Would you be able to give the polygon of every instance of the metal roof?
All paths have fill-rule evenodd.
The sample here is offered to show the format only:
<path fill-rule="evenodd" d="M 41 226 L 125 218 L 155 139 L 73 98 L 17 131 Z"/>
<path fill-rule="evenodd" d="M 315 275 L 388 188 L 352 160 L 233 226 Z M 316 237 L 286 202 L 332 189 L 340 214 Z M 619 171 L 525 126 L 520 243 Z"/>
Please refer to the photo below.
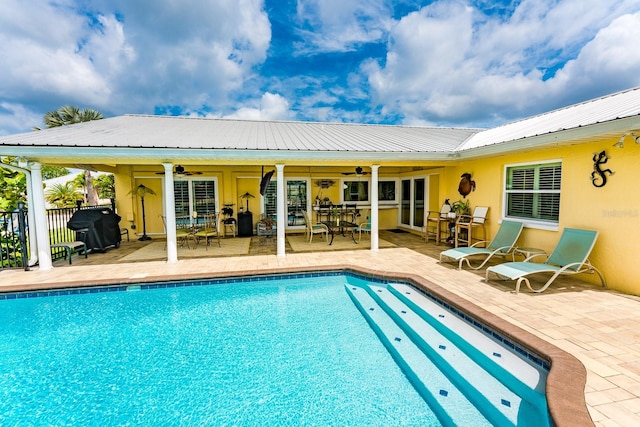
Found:
<path fill-rule="evenodd" d="M 624 118 L 640 118 L 640 87 L 638 87 L 556 110 L 490 129 L 478 132 L 461 145 L 457 150 L 461 151 L 539 136 L 605 123 Z M 640 127 L 640 120 L 636 126 Z"/>
<path fill-rule="evenodd" d="M 304 122 L 258 121 L 142 115 L 127 115 L 37 131 L 0 137 L 0 155 L 27 155 L 33 158 L 42 157 L 80 156 L 115 160 L 123 157 L 157 159 L 180 151 L 180 155 L 195 160 L 211 159 L 244 160 L 261 158 L 282 159 L 319 159 L 319 152 L 326 159 L 333 160 L 358 158 L 385 161 L 420 161 L 467 157 L 484 153 L 501 153 L 529 147 L 541 147 L 547 144 L 614 136 L 640 130 L 640 87 L 638 87 L 556 110 L 487 130 L 476 129 Z"/>
<path fill-rule="evenodd" d="M 231 150 L 306 151 L 341 151 L 390 153 L 425 152 L 450 152 L 479 129 L 439 128 L 329 123 L 260 121 L 142 115 L 125 115 L 116 117 L 10 136 L 0 137 L 0 145 L 73 147 L 134 148 L 177 148 Z"/>

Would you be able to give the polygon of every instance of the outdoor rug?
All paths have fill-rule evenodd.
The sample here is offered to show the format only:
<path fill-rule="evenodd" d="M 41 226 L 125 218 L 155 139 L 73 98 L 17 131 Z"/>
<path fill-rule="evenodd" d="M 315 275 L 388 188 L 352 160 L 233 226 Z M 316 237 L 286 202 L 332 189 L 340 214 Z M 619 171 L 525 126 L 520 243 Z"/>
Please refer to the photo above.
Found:
<path fill-rule="evenodd" d="M 332 245 L 329 245 L 320 234 L 315 234 L 310 244 L 303 234 L 287 235 L 287 240 L 293 252 L 307 252 L 347 250 L 370 249 L 370 237 L 363 235 L 362 240 L 357 244 L 353 242 L 350 235 L 343 236 L 341 235 L 336 235 Z M 396 245 L 385 240 L 379 238 L 379 248 L 385 248 L 396 247 Z"/>
<path fill-rule="evenodd" d="M 190 241 L 191 248 L 183 247 L 178 247 L 178 259 L 206 257 L 235 256 L 248 255 L 251 241 L 251 238 L 226 238 L 220 240 L 221 247 L 218 247 L 216 240 L 212 240 L 207 250 L 203 241 L 194 248 L 194 243 Z M 140 249 L 120 259 L 120 261 L 125 262 L 146 261 L 167 259 L 167 254 L 164 241 L 159 241 L 151 243 Z"/>

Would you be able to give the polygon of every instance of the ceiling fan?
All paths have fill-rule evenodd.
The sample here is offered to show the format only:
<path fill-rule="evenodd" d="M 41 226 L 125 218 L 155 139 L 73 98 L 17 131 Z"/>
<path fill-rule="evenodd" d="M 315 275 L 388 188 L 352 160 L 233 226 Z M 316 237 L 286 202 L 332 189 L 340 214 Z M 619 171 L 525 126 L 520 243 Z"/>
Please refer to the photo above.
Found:
<path fill-rule="evenodd" d="M 181 165 L 176 165 L 174 172 L 175 175 L 180 176 L 181 176 L 201 175 L 203 173 L 198 171 L 194 172 L 190 171 L 185 171 L 185 168 Z M 163 175 L 166 173 L 164 172 L 156 172 L 156 174 Z"/>
<path fill-rule="evenodd" d="M 363 171 L 363 168 L 358 166 L 358 167 L 355 168 L 355 172 L 342 172 L 343 175 L 356 175 L 358 176 L 370 174 L 367 172 Z"/>

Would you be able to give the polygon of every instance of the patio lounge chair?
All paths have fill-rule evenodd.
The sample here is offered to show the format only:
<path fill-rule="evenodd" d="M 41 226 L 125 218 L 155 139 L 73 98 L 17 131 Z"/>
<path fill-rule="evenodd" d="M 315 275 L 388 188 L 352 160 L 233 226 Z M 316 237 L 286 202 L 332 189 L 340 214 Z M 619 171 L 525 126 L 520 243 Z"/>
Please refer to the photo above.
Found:
<path fill-rule="evenodd" d="M 489 273 L 492 272 L 500 277 L 512 280 L 517 280 L 515 291 L 517 294 L 523 281 L 532 292 L 540 293 L 547 289 L 554 280 L 559 276 L 586 272 L 598 274 L 603 287 L 606 287 L 606 282 L 600 271 L 591 265 L 588 259 L 598 235 L 598 231 L 565 228 L 556 247 L 544 263 L 536 263 L 528 261 L 542 254 L 535 254 L 521 262 L 509 262 L 487 268 L 485 281 L 488 281 Z M 536 273 L 553 273 L 552 277 L 539 289 L 533 289 L 527 276 Z"/>
<path fill-rule="evenodd" d="M 499 255 L 505 257 L 512 252 L 523 228 L 523 223 L 517 221 L 503 220 L 501 225 L 496 235 L 486 248 L 479 246 L 488 242 L 482 241 L 476 243 L 469 247 L 462 247 L 454 248 L 441 252 L 440 257 L 440 262 L 443 262 L 443 257 L 452 259 L 459 262 L 459 269 L 462 269 L 463 263 L 466 262 L 468 267 L 476 270 L 481 268 L 495 255 Z M 472 267 L 468 257 L 485 256 L 484 261 L 476 267 Z"/>

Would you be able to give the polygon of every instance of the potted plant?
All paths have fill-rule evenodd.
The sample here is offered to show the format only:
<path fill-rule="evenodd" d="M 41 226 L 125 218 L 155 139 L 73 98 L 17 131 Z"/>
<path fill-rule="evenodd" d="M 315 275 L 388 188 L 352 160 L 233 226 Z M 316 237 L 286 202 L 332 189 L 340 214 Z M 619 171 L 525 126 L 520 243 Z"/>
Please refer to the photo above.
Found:
<path fill-rule="evenodd" d="M 270 217 L 266 217 L 261 220 L 261 221 L 264 225 L 266 230 L 269 230 L 273 228 L 276 224 L 276 220 Z"/>
<path fill-rule="evenodd" d="M 340 214 L 339 209 L 337 206 L 333 206 L 331 209 L 331 215 L 334 221 L 339 225 L 339 218 Z"/>
<path fill-rule="evenodd" d="M 470 215 L 471 213 L 470 202 L 467 198 L 467 200 L 460 199 L 460 200 L 454 202 L 451 206 L 452 211 L 456 213 L 458 216 L 463 215 Z"/>

